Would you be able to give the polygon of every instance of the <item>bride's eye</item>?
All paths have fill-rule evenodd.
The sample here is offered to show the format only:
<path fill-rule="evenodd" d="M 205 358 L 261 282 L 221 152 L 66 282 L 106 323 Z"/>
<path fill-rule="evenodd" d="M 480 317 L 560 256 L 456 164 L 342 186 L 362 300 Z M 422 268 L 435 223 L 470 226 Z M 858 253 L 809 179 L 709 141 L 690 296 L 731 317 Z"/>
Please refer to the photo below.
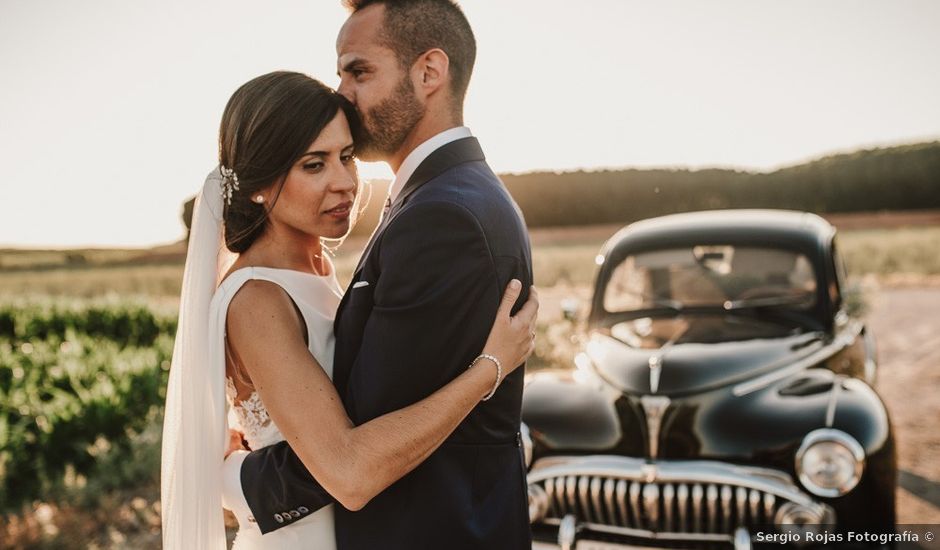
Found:
<path fill-rule="evenodd" d="M 304 169 L 313 172 L 319 172 L 323 168 L 324 164 L 323 162 L 311 162 L 313 163 L 308 163 L 304 165 Z"/>
<path fill-rule="evenodd" d="M 347 163 L 352 162 L 356 160 L 356 158 L 355 154 L 351 153 L 340 156 L 343 163 Z"/>

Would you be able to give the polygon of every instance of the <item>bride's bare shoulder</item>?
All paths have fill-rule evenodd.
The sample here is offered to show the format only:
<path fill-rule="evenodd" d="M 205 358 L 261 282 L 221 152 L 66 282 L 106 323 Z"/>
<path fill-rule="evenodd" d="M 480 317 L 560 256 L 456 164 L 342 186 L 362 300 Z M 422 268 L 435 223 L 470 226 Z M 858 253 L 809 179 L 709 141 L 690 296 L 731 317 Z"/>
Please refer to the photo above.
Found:
<path fill-rule="evenodd" d="M 282 343 L 284 338 L 293 337 L 303 340 L 300 330 L 303 326 L 301 317 L 288 293 L 278 284 L 265 280 L 253 279 L 245 282 L 236 292 L 229 305 L 226 322 L 229 339 L 236 341 L 246 337 L 253 341 L 262 341 L 271 336 L 275 336 Z"/>

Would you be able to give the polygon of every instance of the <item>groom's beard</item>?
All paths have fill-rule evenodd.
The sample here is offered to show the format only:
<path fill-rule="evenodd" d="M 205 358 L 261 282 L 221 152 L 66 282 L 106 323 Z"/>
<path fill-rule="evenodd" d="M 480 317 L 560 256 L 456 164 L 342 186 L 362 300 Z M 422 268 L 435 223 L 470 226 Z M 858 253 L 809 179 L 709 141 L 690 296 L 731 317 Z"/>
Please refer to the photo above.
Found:
<path fill-rule="evenodd" d="M 400 149 L 408 135 L 424 115 L 424 108 L 417 99 L 412 83 L 407 74 L 401 80 L 392 94 L 373 108 L 361 114 L 362 126 L 356 146 L 358 157 L 365 161 L 375 161 L 386 160 Z"/>

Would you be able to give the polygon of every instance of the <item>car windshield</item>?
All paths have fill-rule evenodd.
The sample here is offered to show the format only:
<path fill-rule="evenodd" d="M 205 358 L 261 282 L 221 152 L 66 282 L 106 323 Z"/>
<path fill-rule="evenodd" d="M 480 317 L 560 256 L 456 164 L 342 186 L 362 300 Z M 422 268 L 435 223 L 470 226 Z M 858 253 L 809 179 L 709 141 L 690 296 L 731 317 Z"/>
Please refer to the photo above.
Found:
<path fill-rule="evenodd" d="M 816 304 L 816 275 L 808 258 L 800 253 L 784 249 L 760 247 L 698 245 L 687 248 L 650 251 L 628 256 L 616 266 L 604 291 L 603 306 L 608 313 L 648 312 L 648 315 L 618 323 L 612 327 L 612 335 L 634 347 L 657 348 L 669 341 L 709 343 L 784 336 L 807 327 L 797 319 Z"/>
<path fill-rule="evenodd" d="M 649 251 L 628 256 L 615 267 L 604 291 L 603 308 L 610 313 L 663 309 L 678 311 L 688 308 L 721 308 L 725 310 L 771 307 L 805 310 L 816 304 L 816 275 L 808 258 L 800 253 L 783 249 L 726 245 L 714 246 L 699 245 L 685 248 Z"/>
<path fill-rule="evenodd" d="M 632 347 L 646 349 L 658 349 L 671 344 L 681 344 L 692 343 L 705 344 L 740 341 L 763 338 L 778 338 L 803 333 L 805 328 L 784 319 L 770 320 L 733 314 L 698 314 L 678 317 L 644 317 L 614 324 L 610 329 L 611 336 Z"/>

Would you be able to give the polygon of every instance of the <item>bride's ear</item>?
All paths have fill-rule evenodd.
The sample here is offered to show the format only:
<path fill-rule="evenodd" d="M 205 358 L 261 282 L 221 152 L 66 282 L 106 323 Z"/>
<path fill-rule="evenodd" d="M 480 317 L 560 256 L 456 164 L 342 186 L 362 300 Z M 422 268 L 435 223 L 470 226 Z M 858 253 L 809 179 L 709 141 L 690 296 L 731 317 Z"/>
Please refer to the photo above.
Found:
<path fill-rule="evenodd" d="M 425 96 L 430 96 L 448 84 L 450 76 L 449 73 L 449 59 L 446 53 L 442 50 L 438 48 L 433 48 L 421 54 L 413 66 L 413 76 L 415 76 L 416 90 L 420 90 L 421 95 Z"/>

